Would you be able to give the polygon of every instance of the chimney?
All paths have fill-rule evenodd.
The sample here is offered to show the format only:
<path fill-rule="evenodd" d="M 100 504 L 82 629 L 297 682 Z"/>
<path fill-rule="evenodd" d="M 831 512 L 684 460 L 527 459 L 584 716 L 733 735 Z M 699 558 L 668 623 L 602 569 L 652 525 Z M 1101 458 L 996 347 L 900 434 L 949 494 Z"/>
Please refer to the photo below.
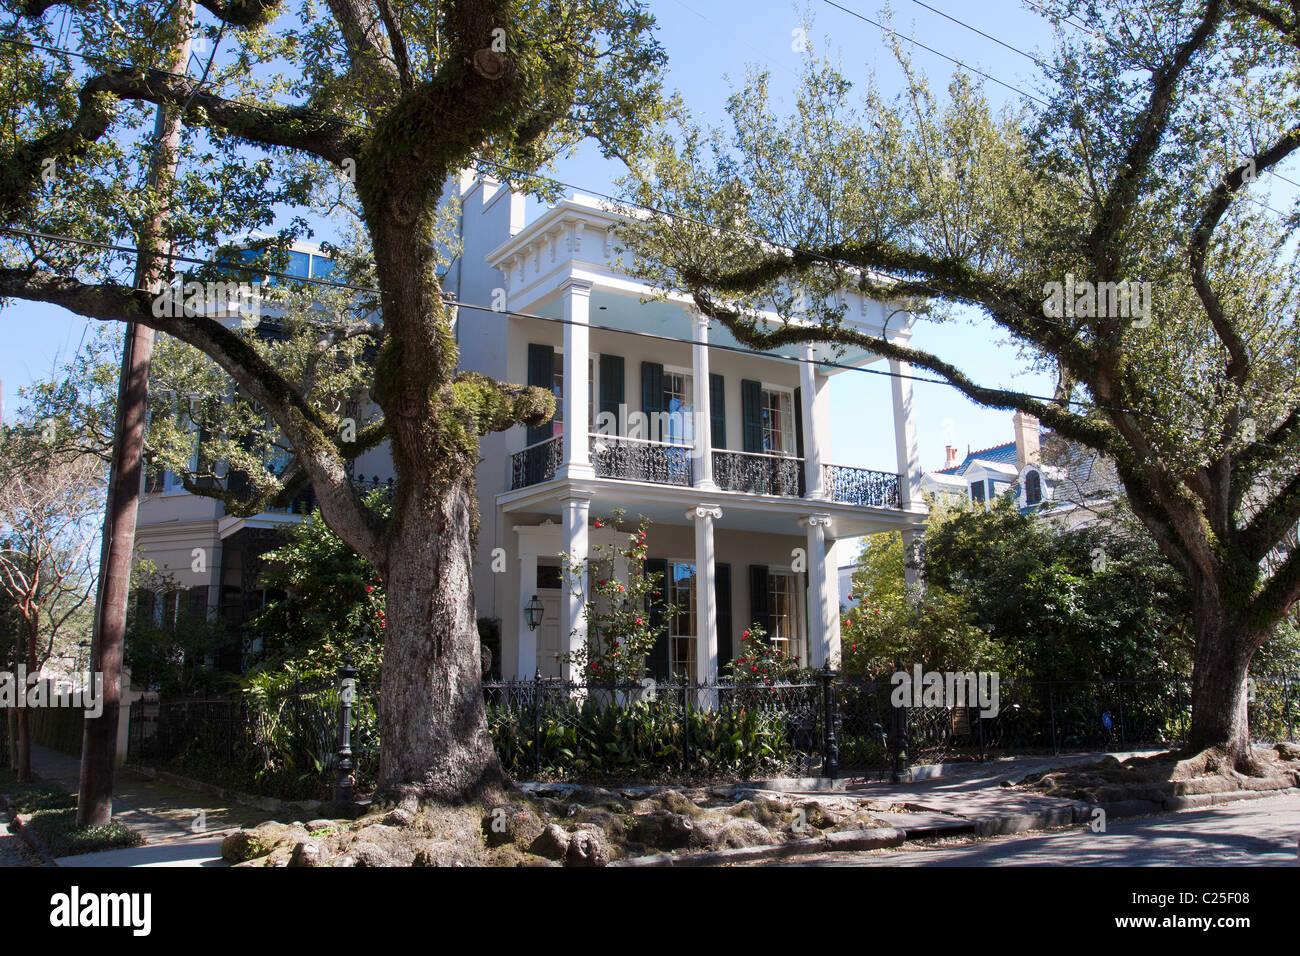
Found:
<path fill-rule="evenodd" d="M 957 464 L 958 458 L 958 449 L 954 446 L 946 444 L 945 449 L 946 456 L 944 469 L 950 468 Z"/>
<path fill-rule="evenodd" d="M 1029 464 L 1041 464 L 1039 429 L 1039 423 L 1036 417 L 1017 411 L 1013 417 L 1015 437 L 1017 467 L 1019 471 Z"/>

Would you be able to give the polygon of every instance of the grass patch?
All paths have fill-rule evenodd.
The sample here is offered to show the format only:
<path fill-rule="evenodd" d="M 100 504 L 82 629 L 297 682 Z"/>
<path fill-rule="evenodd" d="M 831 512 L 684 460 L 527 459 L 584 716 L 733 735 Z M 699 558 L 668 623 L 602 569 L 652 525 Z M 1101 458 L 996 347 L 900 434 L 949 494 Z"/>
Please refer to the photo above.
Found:
<path fill-rule="evenodd" d="M 30 824 L 39 836 L 52 856 L 61 857 L 143 845 L 145 841 L 138 833 L 118 821 L 111 821 L 105 826 L 81 829 L 76 826 L 76 807 L 68 809 L 52 809 L 35 811 L 28 817 Z"/>
<path fill-rule="evenodd" d="M 101 827 L 79 829 L 76 824 L 76 796 L 44 781 L 17 784 L 11 771 L 0 776 L 0 780 L 15 812 L 24 816 L 52 856 L 61 857 L 143 845 L 145 841 L 139 834 L 116 820 Z"/>

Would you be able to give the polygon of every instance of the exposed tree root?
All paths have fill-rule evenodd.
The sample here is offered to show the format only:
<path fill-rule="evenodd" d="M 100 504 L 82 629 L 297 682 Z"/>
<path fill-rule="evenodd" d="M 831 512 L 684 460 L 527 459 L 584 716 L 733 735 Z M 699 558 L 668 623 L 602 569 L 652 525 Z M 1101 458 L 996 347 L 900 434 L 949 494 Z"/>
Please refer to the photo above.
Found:
<path fill-rule="evenodd" d="M 1151 799 L 1161 793 L 1168 795 L 1272 788 L 1259 782 L 1290 777 L 1293 786 L 1300 785 L 1300 745 L 1280 743 L 1271 748 L 1253 748 L 1250 754 L 1238 757 L 1222 748 L 1210 748 L 1195 752 L 1173 751 L 1120 761 L 1109 756 L 1095 763 L 1073 766 L 1030 775 L 1019 786 L 1054 796 L 1098 802 L 1126 799 Z"/>

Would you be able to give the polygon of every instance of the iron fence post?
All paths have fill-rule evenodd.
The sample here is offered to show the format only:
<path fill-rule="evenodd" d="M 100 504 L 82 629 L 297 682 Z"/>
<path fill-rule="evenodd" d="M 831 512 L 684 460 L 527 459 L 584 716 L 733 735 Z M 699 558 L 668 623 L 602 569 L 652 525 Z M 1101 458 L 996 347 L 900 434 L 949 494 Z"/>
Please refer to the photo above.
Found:
<path fill-rule="evenodd" d="M 1294 740 L 1293 725 L 1291 703 L 1291 682 L 1289 678 L 1284 678 L 1284 711 L 1286 715 L 1288 740 Z"/>
<path fill-rule="evenodd" d="M 982 712 L 979 708 L 975 708 L 979 746 L 980 762 L 982 763 L 986 761 L 983 725 L 984 718 Z"/>
<path fill-rule="evenodd" d="M 1126 738 L 1124 706 L 1123 683 L 1123 679 L 1117 679 L 1119 730 L 1121 749 L 1127 750 Z"/>
<path fill-rule="evenodd" d="M 1048 680 L 1049 714 L 1051 739 L 1053 755 L 1059 755 L 1055 718 L 1054 701 L 1054 681 Z"/>
<path fill-rule="evenodd" d="M 835 780 L 839 774 L 838 746 L 835 727 L 838 715 L 833 684 L 833 674 L 828 660 L 820 677 L 823 685 L 823 718 L 824 724 L 822 777 Z"/>
<path fill-rule="evenodd" d="M 344 663 L 337 673 L 340 680 L 340 741 L 334 798 L 337 803 L 350 804 L 353 799 L 353 770 L 352 751 L 350 743 L 350 729 L 352 704 L 355 693 L 357 670 L 352 666 L 350 653 L 345 653 Z"/>
<path fill-rule="evenodd" d="M 1186 738 L 1185 724 L 1183 718 L 1182 687 L 1182 683 L 1181 679 L 1175 679 L 1176 697 L 1176 705 L 1178 713 L 1178 723 L 1180 738 L 1180 742 L 1185 742 Z"/>
<path fill-rule="evenodd" d="M 683 734 L 683 772 L 689 772 L 691 758 L 690 753 L 691 736 L 690 731 L 691 697 L 692 682 L 689 678 L 683 683 L 684 701 Z"/>
<path fill-rule="evenodd" d="M 535 773 L 540 775 L 541 769 L 541 740 L 540 717 L 541 704 L 540 693 L 540 684 L 541 678 L 539 666 L 535 671 L 532 696 L 533 706 L 533 736 Z"/>
<path fill-rule="evenodd" d="M 893 706 L 891 717 L 891 782 L 896 783 L 901 782 L 903 767 L 906 758 L 905 747 L 905 739 L 907 723 L 906 709 L 902 706 Z M 903 671 L 901 663 L 895 661 L 895 674 Z"/>

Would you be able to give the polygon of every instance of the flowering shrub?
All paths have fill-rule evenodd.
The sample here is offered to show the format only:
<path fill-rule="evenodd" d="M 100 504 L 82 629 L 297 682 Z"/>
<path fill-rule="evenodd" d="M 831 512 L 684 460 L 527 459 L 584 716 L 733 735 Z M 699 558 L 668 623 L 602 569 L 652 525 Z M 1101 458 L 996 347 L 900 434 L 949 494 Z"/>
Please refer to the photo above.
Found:
<path fill-rule="evenodd" d="M 787 654 L 776 641 L 770 640 L 761 625 L 754 623 L 742 633 L 739 655 L 727 664 L 728 676 L 735 682 L 762 683 L 768 685 L 781 682 L 792 682 L 798 679 L 801 671 L 797 656 Z"/>
<path fill-rule="evenodd" d="M 657 606 L 661 622 L 669 619 L 678 609 L 657 599 L 664 586 L 663 574 L 646 572 L 648 519 L 642 517 L 634 531 L 627 532 L 626 546 L 599 545 L 592 548 L 586 561 L 573 564 L 571 574 L 587 579 L 589 590 L 584 609 L 588 638 L 586 644 L 565 657 L 587 682 L 603 684 L 636 684 L 647 673 L 647 658 L 666 625 L 652 626 L 648 609 L 653 601 Z M 617 508 L 609 517 L 594 521 L 595 528 L 618 527 L 624 512 Z M 627 578 L 619 578 L 615 572 L 621 563 L 626 569 Z"/>

